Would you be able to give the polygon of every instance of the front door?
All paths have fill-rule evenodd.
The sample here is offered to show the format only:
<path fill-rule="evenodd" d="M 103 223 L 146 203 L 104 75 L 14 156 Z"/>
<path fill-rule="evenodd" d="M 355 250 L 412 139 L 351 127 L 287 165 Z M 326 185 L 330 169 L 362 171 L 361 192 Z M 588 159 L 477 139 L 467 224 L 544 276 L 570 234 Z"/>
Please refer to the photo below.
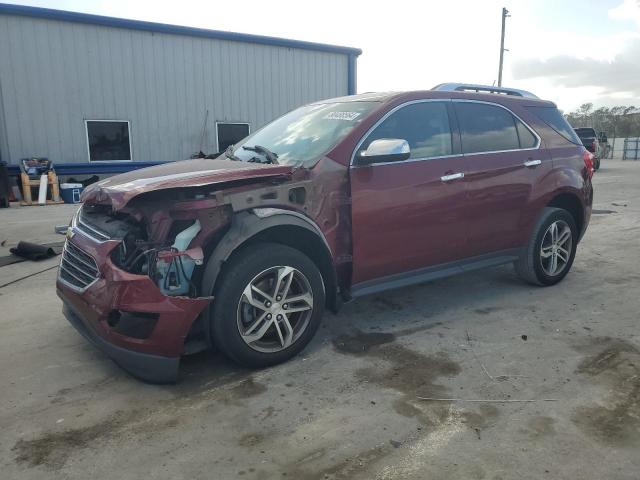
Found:
<path fill-rule="evenodd" d="M 370 132 L 356 152 L 356 157 L 374 140 L 384 138 L 405 139 L 410 145 L 411 155 L 408 160 L 350 167 L 352 206 L 353 271 L 352 284 L 354 285 L 451 261 L 464 256 L 466 245 L 464 218 L 466 161 L 459 153 L 459 143 L 452 133 L 450 118 L 451 101 L 416 101 L 395 108 Z"/>

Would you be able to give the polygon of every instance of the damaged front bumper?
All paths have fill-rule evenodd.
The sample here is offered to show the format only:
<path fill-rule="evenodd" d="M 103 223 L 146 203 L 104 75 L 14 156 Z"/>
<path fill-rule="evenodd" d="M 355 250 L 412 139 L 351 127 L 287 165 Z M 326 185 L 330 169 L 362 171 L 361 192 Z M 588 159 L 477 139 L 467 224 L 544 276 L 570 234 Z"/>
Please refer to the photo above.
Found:
<path fill-rule="evenodd" d="M 140 379 L 155 383 L 175 382 L 178 377 L 179 361 L 184 349 L 184 343 L 193 323 L 210 302 L 211 298 L 164 295 L 149 276 L 129 273 L 117 267 L 111 260 L 111 252 L 119 245 L 120 241 L 92 237 L 80 229 L 72 229 L 63 252 L 57 282 L 57 292 L 63 303 L 63 313 L 76 329 L 123 368 Z"/>
<path fill-rule="evenodd" d="M 72 309 L 71 304 L 64 302 L 62 311 L 67 320 L 88 340 L 109 357 L 117 364 L 136 378 L 152 383 L 173 383 L 177 381 L 180 361 L 180 357 L 168 357 L 129 350 L 115 345 L 99 335 L 93 328 Z"/>

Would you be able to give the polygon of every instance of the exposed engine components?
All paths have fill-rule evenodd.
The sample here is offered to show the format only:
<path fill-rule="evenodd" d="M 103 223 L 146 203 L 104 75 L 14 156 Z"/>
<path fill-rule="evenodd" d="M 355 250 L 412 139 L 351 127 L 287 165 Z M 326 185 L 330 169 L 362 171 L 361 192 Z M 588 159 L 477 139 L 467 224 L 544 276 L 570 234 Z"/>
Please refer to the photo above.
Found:
<path fill-rule="evenodd" d="M 195 294 L 196 289 L 191 280 L 192 275 L 196 265 L 202 265 L 204 256 L 202 249 L 198 247 L 187 251 L 188 246 L 201 229 L 200 221 L 196 219 L 192 225 L 176 235 L 173 245 L 166 249 L 157 249 L 155 257 L 155 270 L 152 276 L 164 295 L 180 295 Z"/>

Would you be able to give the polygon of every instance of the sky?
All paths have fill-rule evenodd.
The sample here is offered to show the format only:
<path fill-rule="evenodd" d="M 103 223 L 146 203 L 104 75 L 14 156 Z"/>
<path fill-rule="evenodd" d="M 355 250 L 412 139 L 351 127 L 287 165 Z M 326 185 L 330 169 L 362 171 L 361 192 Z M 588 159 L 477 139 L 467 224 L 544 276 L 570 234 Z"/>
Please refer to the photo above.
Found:
<path fill-rule="evenodd" d="M 299 0 L 245 0 L 236 2 L 196 0 L 167 1 L 161 0 L 43 0 L 3 1 L 13 3 L 180 25 L 273 36 L 355 47 L 364 50 L 358 61 L 357 92 L 426 89 L 443 82 L 492 84 L 497 81 L 502 6 L 509 10 L 506 27 L 503 85 L 529 90 L 542 98 L 554 101 L 565 113 L 588 101 L 598 106 L 631 105 L 640 106 L 640 0 L 449 0 L 436 2 L 427 0 L 396 0 L 392 2 L 333 0 L 306 2 Z"/>

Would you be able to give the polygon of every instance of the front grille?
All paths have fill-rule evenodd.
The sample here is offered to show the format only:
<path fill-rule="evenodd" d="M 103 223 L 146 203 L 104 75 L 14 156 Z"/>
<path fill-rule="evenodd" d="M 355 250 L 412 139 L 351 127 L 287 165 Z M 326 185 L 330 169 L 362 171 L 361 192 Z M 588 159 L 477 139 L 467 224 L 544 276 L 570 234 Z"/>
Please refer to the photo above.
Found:
<path fill-rule="evenodd" d="M 69 284 L 79 289 L 85 289 L 99 277 L 99 271 L 96 263 L 94 259 L 74 245 L 70 241 L 66 241 L 63 251 L 59 271 L 59 277 Z"/>
<path fill-rule="evenodd" d="M 110 240 L 111 238 L 108 234 L 102 231 L 89 223 L 84 212 L 84 206 L 80 210 L 76 220 L 76 227 L 80 230 L 85 234 L 100 241 Z"/>

